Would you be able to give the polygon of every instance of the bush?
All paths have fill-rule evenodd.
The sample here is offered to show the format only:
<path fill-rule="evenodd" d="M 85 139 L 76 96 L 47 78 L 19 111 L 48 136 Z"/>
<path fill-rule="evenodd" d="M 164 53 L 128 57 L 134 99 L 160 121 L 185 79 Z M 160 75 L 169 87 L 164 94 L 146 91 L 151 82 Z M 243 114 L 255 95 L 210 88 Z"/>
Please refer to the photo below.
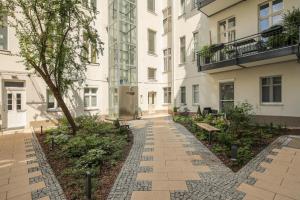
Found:
<path fill-rule="evenodd" d="M 93 149 L 89 150 L 86 154 L 81 157 L 76 162 L 76 166 L 80 168 L 92 168 L 100 166 L 104 161 L 105 160 L 105 156 L 106 152 L 103 149 L 99 148 L 97 149 Z"/>
<path fill-rule="evenodd" d="M 229 133 L 226 132 L 222 132 L 217 135 L 217 139 L 219 143 L 226 146 L 230 148 L 232 143 L 233 143 L 234 139 L 234 137 Z"/>
<path fill-rule="evenodd" d="M 300 17 L 300 9 L 298 8 L 293 8 L 292 10 L 288 10 L 283 16 L 283 24 L 286 31 L 288 41 L 294 44 L 295 43 L 298 41 L 299 43 L 299 35 Z"/>
<path fill-rule="evenodd" d="M 249 146 L 243 146 L 245 147 L 240 147 L 238 150 L 238 157 L 237 155 L 238 162 L 241 166 L 242 165 L 246 163 L 250 160 L 252 159 L 253 155 L 253 154 Z"/>

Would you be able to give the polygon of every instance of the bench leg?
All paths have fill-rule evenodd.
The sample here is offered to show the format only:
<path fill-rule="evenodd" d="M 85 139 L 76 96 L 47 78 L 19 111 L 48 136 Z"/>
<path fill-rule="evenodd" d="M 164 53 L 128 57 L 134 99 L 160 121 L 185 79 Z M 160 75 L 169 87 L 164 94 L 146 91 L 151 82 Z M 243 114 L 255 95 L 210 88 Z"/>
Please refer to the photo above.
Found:
<path fill-rule="evenodd" d="M 211 132 L 209 130 L 209 145 L 211 145 Z"/>

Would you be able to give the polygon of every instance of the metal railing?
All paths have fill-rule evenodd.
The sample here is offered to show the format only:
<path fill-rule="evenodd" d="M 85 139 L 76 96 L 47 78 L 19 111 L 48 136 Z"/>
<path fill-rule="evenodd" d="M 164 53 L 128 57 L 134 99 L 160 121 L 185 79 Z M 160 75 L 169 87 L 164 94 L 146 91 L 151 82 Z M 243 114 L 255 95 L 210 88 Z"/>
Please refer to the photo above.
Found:
<path fill-rule="evenodd" d="M 260 33 L 249 36 L 226 43 L 221 43 L 216 45 L 212 45 L 202 50 L 197 53 L 198 65 L 199 67 L 207 65 L 236 59 L 262 53 L 264 52 L 291 46 L 295 45 L 299 45 L 300 35 L 297 35 L 299 31 L 300 27 L 295 27 L 295 30 L 297 34 L 293 34 L 287 31 L 281 26 L 276 26 Z"/>

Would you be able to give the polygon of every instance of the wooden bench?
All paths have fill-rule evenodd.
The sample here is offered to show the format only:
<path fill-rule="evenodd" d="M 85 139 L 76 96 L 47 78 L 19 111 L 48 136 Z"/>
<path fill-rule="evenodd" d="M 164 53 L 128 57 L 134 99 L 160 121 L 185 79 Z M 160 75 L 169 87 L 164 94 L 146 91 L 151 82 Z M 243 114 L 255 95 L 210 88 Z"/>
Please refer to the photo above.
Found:
<path fill-rule="evenodd" d="M 221 131 L 220 130 L 220 129 L 214 127 L 206 123 L 197 123 L 197 126 L 202 129 L 208 132 L 209 134 L 209 144 L 211 144 L 211 134 L 217 132 Z"/>
<path fill-rule="evenodd" d="M 123 128 L 130 129 L 130 126 L 127 121 L 119 121 L 120 127 Z"/>

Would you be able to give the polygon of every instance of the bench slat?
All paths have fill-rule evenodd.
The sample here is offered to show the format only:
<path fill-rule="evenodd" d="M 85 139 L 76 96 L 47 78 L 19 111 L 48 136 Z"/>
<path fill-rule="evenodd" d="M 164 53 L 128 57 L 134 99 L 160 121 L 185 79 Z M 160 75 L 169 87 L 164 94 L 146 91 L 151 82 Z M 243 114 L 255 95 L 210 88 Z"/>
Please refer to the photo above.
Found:
<path fill-rule="evenodd" d="M 197 123 L 197 126 L 209 132 L 218 131 L 220 131 L 220 129 L 214 127 L 206 123 Z"/>

